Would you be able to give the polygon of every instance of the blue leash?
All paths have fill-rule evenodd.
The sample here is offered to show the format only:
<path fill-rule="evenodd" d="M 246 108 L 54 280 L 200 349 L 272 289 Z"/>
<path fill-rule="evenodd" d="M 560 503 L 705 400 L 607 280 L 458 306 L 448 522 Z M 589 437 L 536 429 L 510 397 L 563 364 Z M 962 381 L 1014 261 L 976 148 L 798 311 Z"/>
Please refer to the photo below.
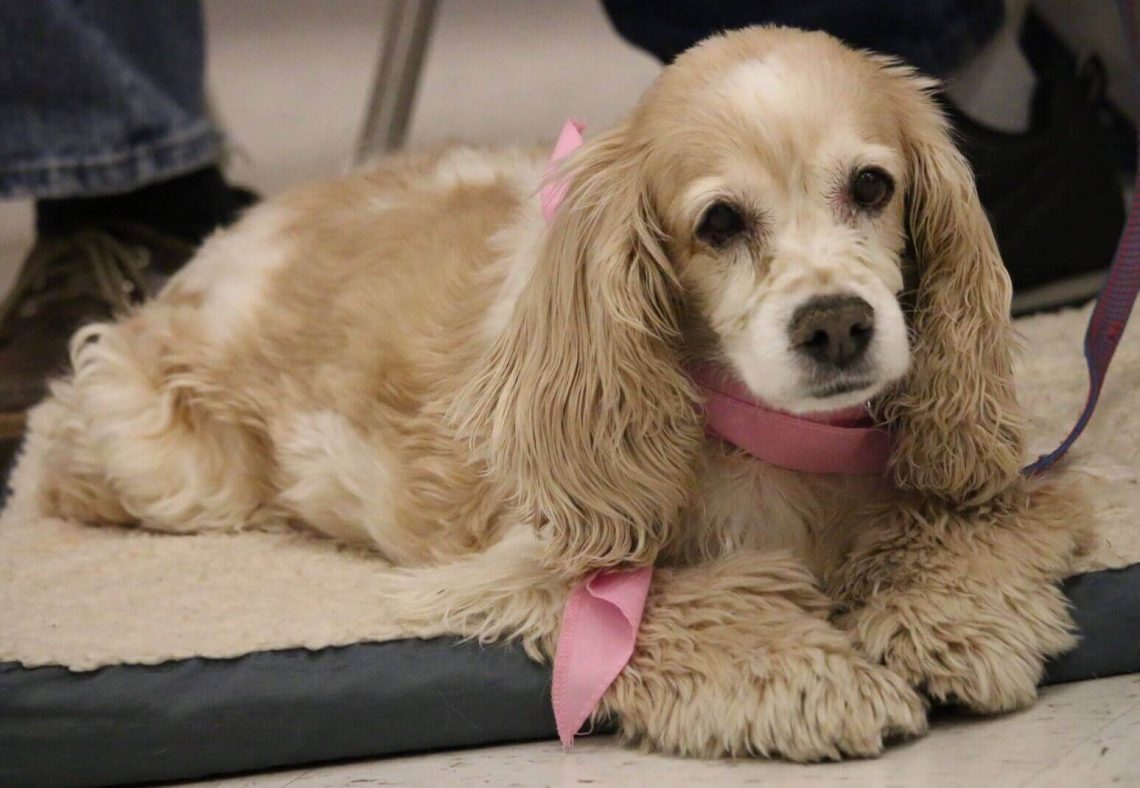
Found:
<path fill-rule="evenodd" d="M 1036 475 L 1051 467 L 1067 452 L 1087 426 L 1096 407 L 1108 368 L 1127 324 L 1140 289 L 1140 168 L 1138 168 L 1129 214 L 1106 279 L 1091 317 L 1084 341 L 1084 353 L 1088 369 L 1089 387 L 1085 405 L 1075 425 L 1059 446 L 1023 469 L 1026 475 Z M 1134 66 L 1134 89 L 1140 107 L 1140 84 L 1140 49 L 1137 45 L 1134 9 L 1134 0 L 1120 0 L 1121 15 Z"/>

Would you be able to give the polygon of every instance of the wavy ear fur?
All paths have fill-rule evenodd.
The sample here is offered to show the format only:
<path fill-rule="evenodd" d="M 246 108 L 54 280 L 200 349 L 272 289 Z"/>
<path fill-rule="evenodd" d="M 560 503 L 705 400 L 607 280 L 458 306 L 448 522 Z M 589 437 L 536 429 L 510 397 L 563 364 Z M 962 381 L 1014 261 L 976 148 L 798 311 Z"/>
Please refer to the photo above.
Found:
<path fill-rule="evenodd" d="M 908 68 L 887 68 L 904 88 L 894 105 L 903 116 L 903 140 L 910 166 L 909 223 L 919 269 L 913 320 L 913 367 L 900 389 L 883 403 L 881 412 L 894 434 L 893 473 L 899 486 L 934 496 L 957 507 L 981 505 L 1017 482 L 1023 458 L 1023 421 L 1015 397 L 1012 363 L 1014 343 L 1010 314 L 1011 282 L 1000 258 L 992 230 L 978 198 L 970 166 L 952 142 L 946 121 L 930 95 L 934 83 L 914 77 Z"/>
<path fill-rule="evenodd" d="M 505 479 L 547 540 L 549 565 L 570 576 L 601 567 L 650 564 L 669 541 L 695 486 L 695 463 L 702 437 L 691 385 L 682 371 L 679 354 L 680 324 L 678 284 L 662 246 L 644 178 L 641 156 L 622 125 L 580 148 L 565 169 L 569 190 L 547 234 L 538 262 L 505 330 L 486 359 L 483 374 L 471 382 L 458 401 L 459 430 L 484 451 L 492 472 Z"/>

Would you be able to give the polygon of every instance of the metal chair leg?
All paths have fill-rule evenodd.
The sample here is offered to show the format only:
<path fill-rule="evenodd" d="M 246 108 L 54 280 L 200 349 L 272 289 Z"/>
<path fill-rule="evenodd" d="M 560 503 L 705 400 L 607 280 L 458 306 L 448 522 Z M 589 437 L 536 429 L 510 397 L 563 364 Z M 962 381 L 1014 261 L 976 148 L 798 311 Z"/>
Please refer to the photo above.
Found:
<path fill-rule="evenodd" d="M 434 22 L 438 0 L 390 0 L 384 39 L 362 130 L 355 153 L 355 161 L 359 163 L 378 153 L 395 150 L 403 145 L 409 125 L 425 53 Z"/>

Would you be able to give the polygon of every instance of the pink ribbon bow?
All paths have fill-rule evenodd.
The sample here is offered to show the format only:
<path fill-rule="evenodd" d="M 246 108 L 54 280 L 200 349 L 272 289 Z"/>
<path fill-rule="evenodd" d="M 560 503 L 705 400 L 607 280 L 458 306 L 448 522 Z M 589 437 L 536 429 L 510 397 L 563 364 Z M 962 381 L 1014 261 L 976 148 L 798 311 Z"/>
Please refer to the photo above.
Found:
<path fill-rule="evenodd" d="M 552 698 L 557 729 L 564 748 L 572 747 L 574 737 L 596 707 L 602 696 L 631 658 L 642 616 L 652 575 L 651 566 L 628 571 L 605 570 L 597 572 L 572 591 L 565 609 L 554 663 Z"/>
<path fill-rule="evenodd" d="M 545 174 L 544 183 L 540 191 L 540 202 L 543 215 L 547 223 L 551 222 L 567 191 L 568 185 L 555 178 L 558 163 L 583 144 L 581 133 L 585 128 L 584 124 L 568 119 L 564 124 L 551 155 Z"/>

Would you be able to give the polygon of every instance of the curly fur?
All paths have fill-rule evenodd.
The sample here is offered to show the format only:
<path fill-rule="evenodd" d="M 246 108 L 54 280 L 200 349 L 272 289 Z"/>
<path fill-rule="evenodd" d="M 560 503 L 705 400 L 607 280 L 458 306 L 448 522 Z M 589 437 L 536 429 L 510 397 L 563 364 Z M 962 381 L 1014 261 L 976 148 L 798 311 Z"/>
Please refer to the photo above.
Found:
<path fill-rule="evenodd" d="M 541 252 L 529 286 L 516 305 L 511 324 L 494 345 L 480 374 L 452 408 L 466 433 L 495 470 L 511 479 L 525 512 L 532 513 L 549 538 L 553 566 L 573 577 L 594 569 L 625 563 L 652 564 L 678 523 L 695 485 L 694 461 L 703 443 L 695 396 L 681 364 L 678 282 L 662 246 L 642 177 L 641 156 L 622 126 L 593 141 L 566 173 L 570 188 Z"/>
<path fill-rule="evenodd" d="M 535 197 L 545 153 L 445 150 L 400 156 L 328 183 L 306 186 L 251 211 L 236 227 L 213 237 L 155 301 L 117 321 L 84 329 L 72 345 L 73 368 L 31 418 L 31 437 L 43 462 L 37 494 L 44 513 L 179 532 L 235 530 L 287 521 L 378 552 L 375 593 L 398 611 L 405 632 L 518 640 L 536 660 L 552 657 L 566 594 L 584 574 L 603 566 L 657 565 L 633 660 L 601 702 L 629 741 L 693 756 L 756 755 L 808 760 L 874 755 L 891 739 L 924 732 L 926 695 L 989 713 L 1031 703 L 1044 659 L 1072 645 L 1071 623 L 1056 584 L 1081 546 L 1087 519 L 1073 492 L 1020 479 L 1023 439 L 1010 366 L 1009 286 L 970 176 L 923 79 L 891 61 L 851 50 L 823 34 L 757 27 L 711 39 L 677 59 L 623 124 L 586 144 L 566 167 L 569 193 L 552 227 L 543 226 Z M 702 435 L 698 403 L 684 370 L 692 361 L 725 363 L 772 405 L 800 412 L 872 399 L 895 439 L 891 479 L 816 477 L 767 466 Z M 805 361 L 786 336 L 789 316 L 812 297 L 854 293 L 874 312 L 875 338 L 860 376 L 842 393 L 820 393 L 821 370 Z M 874 211 L 858 208 L 847 190 L 852 171 L 870 165 L 894 178 L 897 193 Z M 701 216 L 719 200 L 736 206 L 742 230 L 724 244 L 701 237 Z M 899 301 L 908 236 L 917 256 L 918 289 L 908 328 Z"/>
<path fill-rule="evenodd" d="M 983 503 L 1014 485 L 1024 458 L 1023 422 L 1015 398 L 1012 370 L 1013 333 L 1009 309 L 1012 287 L 976 191 L 968 163 L 952 144 L 946 123 L 929 94 L 934 85 L 916 78 L 909 69 L 888 65 L 885 70 L 898 82 L 909 82 L 919 90 L 893 91 L 904 129 L 903 144 L 911 164 L 910 225 L 918 259 L 919 281 L 912 318 L 914 364 L 899 393 L 881 403 L 880 412 L 894 434 L 893 472 L 900 487 L 938 496 L 952 505 L 968 506 Z"/>

